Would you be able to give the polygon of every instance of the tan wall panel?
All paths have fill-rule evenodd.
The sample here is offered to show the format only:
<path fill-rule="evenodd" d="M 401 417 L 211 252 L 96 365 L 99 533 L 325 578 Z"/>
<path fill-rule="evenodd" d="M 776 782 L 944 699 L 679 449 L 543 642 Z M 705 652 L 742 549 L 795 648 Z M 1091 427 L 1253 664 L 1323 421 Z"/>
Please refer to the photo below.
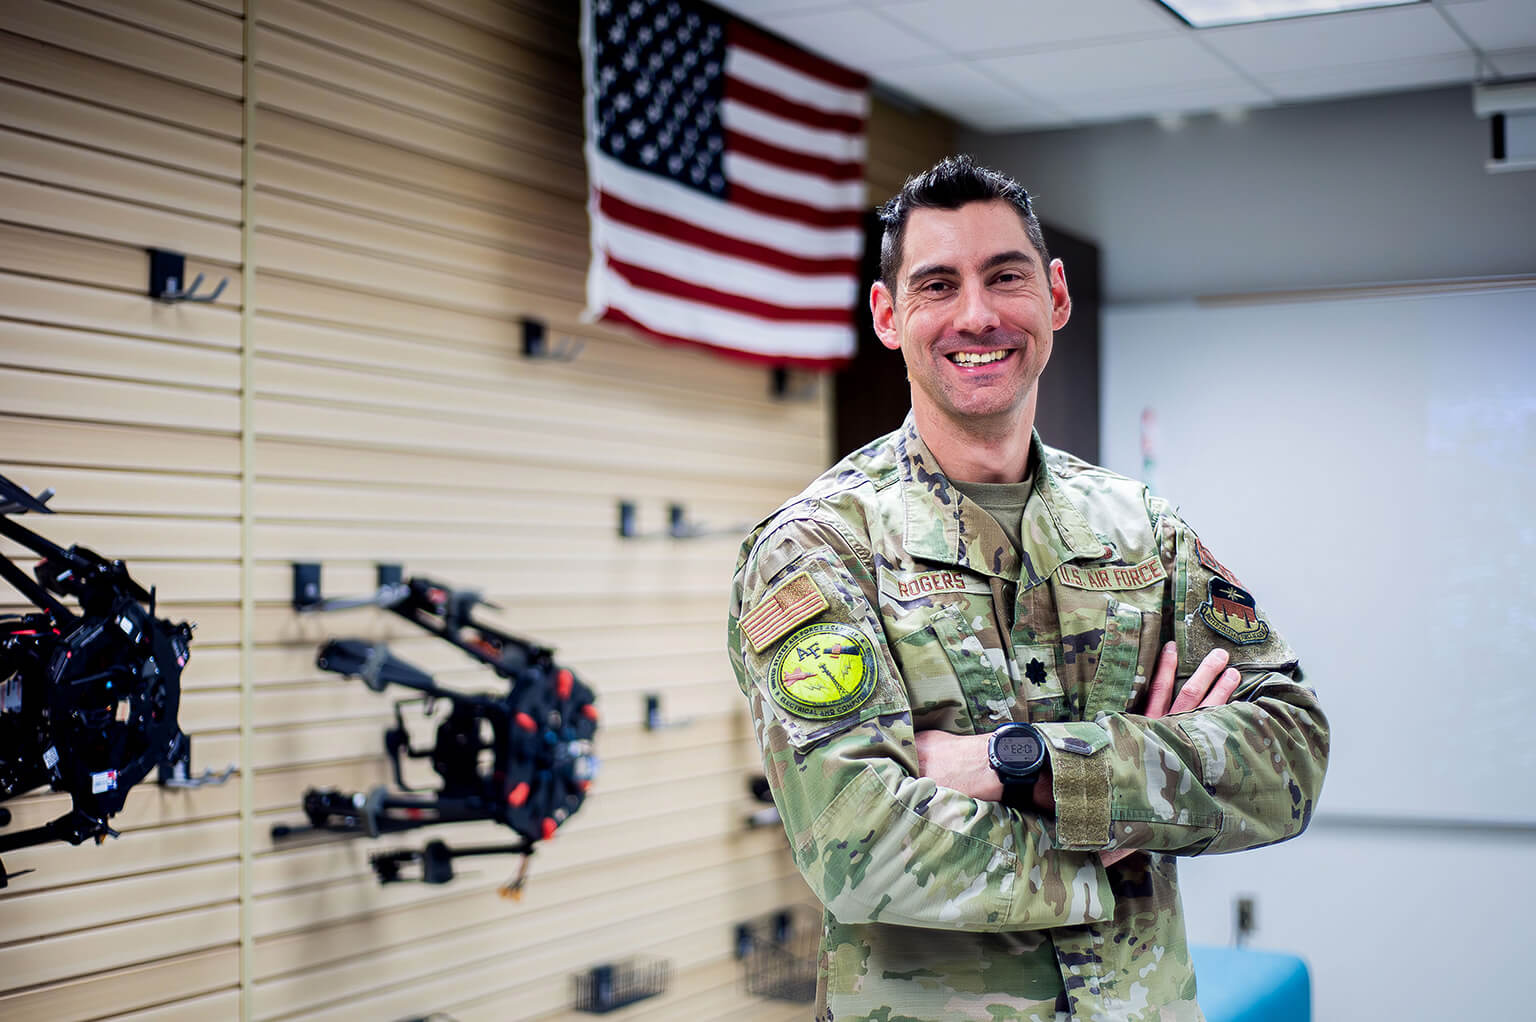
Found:
<path fill-rule="evenodd" d="M 558 432 L 476 425 L 448 416 L 409 416 L 405 413 L 333 407 L 260 397 L 254 402 L 253 427 L 261 437 L 319 437 L 356 445 L 425 451 L 463 452 L 493 455 L 521 452 L 532 464 L 552 463 L 603 472 L 647 464 L 652 471 L 710 478 L 725 486 L 739 478 L 769 479 L 783 487 L 782 492 L 791 493 L 807 479 L 804 463 L 773 449 L 754 451 L 750 462 L 736 452 L 678 451 L 631 442 L 614 435 L 601 443 L 581 442 Z M 454 422 L 451 431 L 443 430 L 444 422 Z"/>
<path fill-rule="evenodd" d="M 416 339 L 397 339 L 262 314 L 255 319 L 255 346 L 262 355 L 301 365 L 341 365 L 408 374 L 413 379 L 466 383 L 504 395 L 517 388 L 513 405 L 519 411 L 536 408 L 568 418 L 590 405 L 678 428 L 680 419 L 709 419 L 711 426 L 731 430 L 745 443 L 766 433 L 792 435 L 813 444 L 824 443 L 825 415 L 821 402 L 787 403 L 769 396 L 767 374 L 715 373 L 679 349 L 651 349 L 649 362 L 631 358 L 628 348 L 601 340 L 592 342 L 574 362 L 558 363 L 524 359 L 518 341 L 505 336 L 497 347 L 453 346 Z"/>
<path fill-rule="evenodd" d="M 211 1019 L 223 1018 L 230 1019 L 239 1017 L 241 1000 L 239 990 L 229 990 L 188 1000 L 159 1006 L 143 1011 L 114 1016 L 114 1022 L 206 1022 Z"/>
<path fill-rule="evenodd" d="M 256 215 L 264 230 L 272 234 L 368 249 L 377 254 L 409 253 L 411 260 L 487 280 L 510 280 L 528 283 L 542 282 L 561 290 L 572 290 L 572 277 L 584 271 L 586 238 L 575 234 L 563 238 L 559 249 L 520 254 L 516 249 L 520 241 L 524 252 L 530 251 L 515 221 L 500 221 L 503 234 L 488 245 L 444 236 L 435 224 L 420 228 L 397 225 L 374 217 L 330 209 L 313 203 L 264 194 L 256 199 Z"/>
<path fill-rule="evenodd" d="M 430 193 L 420 184 L 391 183 L 359 177 L 356 173 L 268 150 L 257 151 L 254 158 L 254 176 L 259 185 L 257 211 L 260 224 L 282 228 L 284 223 L 260 197 L 268 193 L 293 196 L 345 209 L 358 210 L 378 220 L 417 225 L 447 235 L 485 241 L 516 250 L 538 252 L 568 263 L 582 263 L 588 250 L 587 229 L 584 206 L 575 199 L 556 201 L 510 182 L 495 181 L 494 205 Z M 531 193 L 519 203 L 511 202 L 522 190 Z"/>
<path fill-rule="evenodd" d="M 565 973 L 576 962 L 588 962 L 583 957 L 620 949 L 602 933 L 615 927 L 615 922 L 605 921 L 596 933 L 584 932 L 570 940 L 558 941 L 570 925 L 567 916 L 544 925 L 544 933 L 554 929 L 554 940 L 517 957 L 518 969 L 509 970 L 504 956 L 394 990 L 388 990 L 303 1016 L 311 1020 L 350 1019 L 349 1008 L 387 1013 L 430 1011 L 463 1000 L 467 990 L 484 991 L 475 1001 L 499 1003 L 503 1010 L 551 1009 L 568 1002 L 570 981 Z M 775 876 L 763 868 L 754 883 L 719 887 L 708 870 L 694 876 L 695 883 L 658 884 L 652 893 L 660 899 L 675 898 L 681 901 L 692 894 L 703 894 L 710 900 L 687 902 L 677 907 L 678 914 L 708 912 L 729 918 L 762 903 L 761 892 L 772 884 Z M 607 897 L 601 906 L 589 905 L 582 914 L 587 922 L 624 919 L 630 910 L 631 892 L 627 891 Z M 654 902 L 640 911 L 649 913 L 655 933 Z M 740 867 L 751 872 L 756 864 L 742 863 Z M 529 990 L 525 984 L 534 978 L 535 990 Z M 535 991 L 544 996 L 534 1000 Z"/>
<path fill-rule="evenodd" d="M 556 497 L 542 491 L 526 494 L 457 492 L 450 497 L 427 489 L 408 491 L 393 482 L 373 486 L 322 486 L 293 483 L 264 482 L 254 494 L 253 509 L 258 518 L 312 521 L 338 520 L 354 523 L 373 521 L 413 522 L 431 527 L 476 523 L 495 530 L 513 521 L 525 526 L 539 524 L 610 530 L 615 527 L 615 515 L 611 504 Z"/>
<path fill-rule="evenodd" d="M 233 311 L 208 305 L 168 304 L 151 300 L 146 296 L 120 294 L 89 287 L 0 273 L 0 308 L 6 317 L 108 332 L 198 342 L 225 347 L 239 346 L 239 315 Z"/>
<path fill-rule="evenodd" d="M 392 139 L 371 133 L 350 133 L 344 120 L 329 122 L 310 117 L 301 102 L 310 93 L 291 81 L 285 91 L 292 106 L 262 107 L 260 146 L 297 155 L 343 168 L 354 166 L 367 168 L 364 176 L 402 182 L 420 181 L 431 191 L 497 206 L 510 204 L 534 191 L 549 192 L 549 202 L 584 203 L 586 196 L 585 171 L 581 164 L 558 161 L 528 153 L 500 165 L 448 162 L 446 155 L 411 147 L 396 147 Z M 498 150 L 507 158 L 507 147 L 484 141 L 470 150 L 484 158 Z M 412 118 L 399 114 L 396 130 L 408 131 Z M 268 95 L 264 83 L 258 95 Z M 277 72 L 265 72 L 264 77 L 275 77 Z M 339 115 L 332 104 L 331 115 Z"/>
<path fill-rule="evenodd" d="M 383 479 L 410 479 L 419 487 L 443 486 L 451 489 L 462 482 L 474 487 L 527 485 L 530 489 L 590 493 L 645 501 L 639 509 L 646 530 L 657 529 L 666 523 L 663 502 L 684 498 L 692 487 L 683 480 L 647 473 L 642 466 L 629 466 L 601 476 L 553 465 L 540 465 L 534 470 L 511 475 L 493 455 L 478 459 L 459 452 L 438 454 L 406 451 L 390 452 L 274 438 L 257 440 L 254 450 L 257 477 L 371 483 Z M 815 473 L 810 469 L 801 480 L 734 479 L 728 491 L 745 503 L 763 507 L 764 514 L 800 489 Z"/>
<path fill-rule="evenodd" d="M 391 257 L 383 257 L 276 235 L 257 233 L 254 257 L 261 267 L 319 281 L 326 281 L 365 291 L 377 291 L 431 305 L 505 316 L 507 310 L 542 311 L 545 316 L 558 313 L 574 318 L 584 297 L 575 274 L 545 274 L 518 287 L 455 271 L 441 270 Z M 563 275 L 565 284 L 555 284 Z M 541 281 L 547 286 L 536 290 Z"/>
<path fill-rule="evenodd" d="M 392 26 L 386 29 L 361 19 L 292 0 L 262 0 L 258 13 L 259 21 L 311 40 L 324 40 L 328 45 L 390 67 L 400 68 L 457 90 L 525 109 L 528 114 L 559 126 L 581 122 L 580 94 L 548 88 L 540 83 L 540 71 L 548 69 L 549 59 L 529 51 L 513 55 L 516 65 L 504 55 L 489 61 L 468 60 L 431 44 L 402 35 Z M 576 77 L 562 70 L 562 78 L 576 85 Z M 366 16 L 370 7 L 353 5 Z"/>
<path fill-rule="evenodd" d="M 232 899 L 237 889 L 238 862 L 230 861 L 91 883 L 35 893 L 18 893 L 0 902 L 0 942 L 30 940 L 64 932 L 98 927 L 122 920 L 155 915 L 209 905 Z"/>
<path fill-rule="evenodd" d="M 100 971 L 235 943 L 238 939 L 238 906 L 230 904 L 88 929 L 74 933 L 0 948 L 0 989 L 13 989 L 20 985 L 50 983 L 77 974 L 83 961 Z"/>
<path fill-rule="evenodd" d="M 819 435 L 785 431 L 781 422 L 765 421 L 761 429 L 752 429 L 748 416 L 734 416 L 706 401 L 692 408 L 685 401 L 666 403 L 634 394 L 594 394 L 591 384 L 576 380 L 537 381 L 529 377 L 527 363 L 504 362 L 499 370 L 476 380 L 439 380 L 420 374 L 368 373 L 258 357 L 253 366 L 253 389 L 261 395 L 327 400 L 341 394 L 366 393 L 369 403 L 437 415 L 445 410 L 513 428 L 524 426 L 540 432 L 550 430 L 597 445 L 612 437 L 612 422 L 627 422 L 626 435 L 661 448 L 682 450 L 707 446 L 732 452 L 751 450 L 757 458 L 771 452 L 800 464 L 819 456 L 825 440 Z"/>
<path fill-rule="evenodd" d="M 101 512 L 118 514 L 135 512 L 224 517 L 237 517 L 240 510 L 240 490 L 238 480 L 231 478 L 204 478 L 154 473 L 101 471 L 13 464 L 7 460 L 0 462 L 0 473 L 35 494 L 45 488 L 55 488 L 56 495 L 47 506 L 58 512 L 86 513 Z M 8 343 L 7 324 L 0 324 L 0 343 Z M 7 459 L 19 453 L 8 445 L 2 445 Z M 40 519 L 26 519 L 40 530 Z M 235 581 L 221 575 L 226 582 Z"/>
<path fill-rule="evenodd" d="M 206 6 L 186 0 L 78 0 L 79 6 L 186 41 L 227 54 L 238 59 L 243 58 L 242 20 L 210 9 Z"/>
<path fill-rule="evenodd" d="M 0 82 L 0 124 L 63 141 L 91 146 L 152 163 L 160 163 L 237 182 L 241 176 L 241 148 L 231 141 L 210 137 L 200 132 L 165 124 L 15 84 Z"/>
<path fill-rule="evenodd" d="M 108 972 L 48 985 L 21 993 L 0 997 L 0 1016 L 15 1022 L 83 1022 L 101 1017 L 102 1008 L 109 1005 L 120 1011 L 129 1011 L 199 994 L 239 983 L 239 963 L 236 949 L 231 948 L 168 959 L 146 965 Z M 204 1018 L 232 1017 L 228 1015 L 209 1015 Z"/>
<path fill-rule="evenodd" d="M 8 80 L 54 92 L 132 114 L 152 118 L 238 142 L 242 135 L 243 105 L 240 100 L 222 96 L 70 50 L 55 45 L 20 36 L 0 33 L 0 76 Z M 212 169 L 189 164 L 189 169 Z"/>
<path fill-rule="evenodd" d="M 239 729 L 241 698 L 238 689 L 224 691 L 195 691 L 183 692 L 178 715 L 178 721 L 184 731 L 191 733 Z M 222 768 L 222 764 L 205 764 Z"/>
<path fill-rule="evenodd" d="M 8 460 L 40 464 L 204 473 L 239 472 L 240 447 L 238 438 L 122 425 L 105 425 L 37 420 L 16 416 L 7 409 L 0 416 L 0 447 Z"/>
<path fill-rule="evenodd" d="M 369 59 L 359 59 L 332 46 L 330 38 L 306 39 L 259 27 L 256 42 L 259 65 L 289 74 L 302 76 L 388 106 L 424 116 L 437 124 L 455 127 L 486 136 L 516 138 L 520 146 L 562 159 L 581 145 L 582 125 L 580 104 L 568 100 L 561 106 L 570 119 L 548 115 L 534 118 L 523 114 L 524 104 L 538 109 L 548 105 L 545 94 L 526 97 L 522 104 L 510 102 L 502 87 L 481 95 L 427 83 L 414 69 L 404 72 L 384 67 Z M 516 70 L 517 53 L 508 53 L 508 70 Z M 262 91 L 263 103 L 270 97 Z"/>
<path fill-rule="evenodd" d="M 0 225 L 0 269 L 143 293 L 147 288 L 149 259 L 144 246 L 108 243 L 9 223 Z M 139 225 L 129 226 L 119 233 L 103 223 L 93 232 L 88 221 L 94 199 L 0 176 L 0 217 L 11 216 L 58 230 L 93 233 L 102 238 L 115 233 L 132 234 Z M 187 260 L 187 281 L 202 272 L 210 283 L 198 290 L 207 295 L 219 280 L 229 281 L 217 303 L 223 307 L 239 307 L 241 291 L 238 271 L 225 264 L 212 264 L 194 257 Z M 175 216 L 134 206 L 114 204 L 110 214 L 126 213 L 131 221 L 143 216 L 147 222 Z M 166 242 L 156 225 L 146 222 L 140 236 L 154 240 L 157 247 L 175 248 L 179 241 Z"/>
<path fill-rule="evenodd" d="M 521 332 L 515 317 L 519 314 L 510 309 L 504 319 L 396 299 L 385 293 L 367 293 L 284 276 L 276 272 L 258 273 L 256 291 L 259 308 L 295 317 L 352 328 L 376 329 L 387 335 L 442 336 L 465 342 L 504 347 L 508 351 L 519 350 Z"/>
<path fill-rule="evenodd" d="M 239 423 L 239 402 L 236 396 L 216 396 L 185 389 L 60 376 L 56 374 L 23 370 L 0 369 L 0 407 L 13 414 L 65 417 L 88 417 L 97 421 L 179 427 L 230 432 L 237 431 Z"/>
<path fill-rule="evenodd" d="M 568 16 L 562 17 L 559 5 L 539 4 L 537 10 L 520 9 L 495 3 L 416 4 L 403 0 L 333 0 L 332 6 L 369 18 L 399 31 L 493 65 L 505 62 L 510 49 L 508 41 L 541 51 L 550 56 L 525 68 L 529 77 L 563 87 L 578 96 L 580 87 L 574 27 Z"/>
<path fill-rule="evenodd" d="M 13 0 L 0 7 L 0 29 L 185 82 L 236 98 L 242 95 L 241 61 L 236 57 L 220 54 L 131 25 L 42 0 Z"/>
<path fill-rule="evenodd" d="M 240 357 L 234 352 L 47 327 L 0 320 L 0 364 L 21 368 L 159 384 L 179 384 L 189 387 L 235 391 L 240 387 Z"/>
<path fill-rule="evenodd" d="M 68 143 L 53 141 L 0 129 L 0 172 L 100 194 L 113 195 L 176 211 L 190 213 L 238 224 L 240 217 L 240 190 L 235 184 L 110 154 L 89 151 Z"/>
<path fill-rule="evenodd" d="M 520 144 L 510 144 L 499 137 L 442 124 L 426 116 L 399 111 L 276 71 L 260 68 L 255 75 L 256 91 L 263 108 L 284 112 L 465 167 L 538 184 L 557 192 L 572 194 L 572 179 L 581 177 L 580 136 L 557 132 L 536 122 L 506 125 L 506 137 L 517 137 Z"/>

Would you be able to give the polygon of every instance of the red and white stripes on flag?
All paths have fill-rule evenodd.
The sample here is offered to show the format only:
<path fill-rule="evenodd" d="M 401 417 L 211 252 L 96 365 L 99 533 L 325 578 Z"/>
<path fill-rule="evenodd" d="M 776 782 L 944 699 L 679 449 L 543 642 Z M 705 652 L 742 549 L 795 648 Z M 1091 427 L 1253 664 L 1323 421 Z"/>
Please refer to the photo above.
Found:
<path fill-rule="evenodd" d="M 586 148 L 592 257 L 587 280 L 587 317 L 624 325 L 660 341 L 701 345 L 772 365 L 832 369 L 853 355 L 863 237 L 865 133 L 869 102 L 866 78 L 761 32 L 709 5 L 691 0 L 583 0 L 582 43 L 586 81 Z"/>

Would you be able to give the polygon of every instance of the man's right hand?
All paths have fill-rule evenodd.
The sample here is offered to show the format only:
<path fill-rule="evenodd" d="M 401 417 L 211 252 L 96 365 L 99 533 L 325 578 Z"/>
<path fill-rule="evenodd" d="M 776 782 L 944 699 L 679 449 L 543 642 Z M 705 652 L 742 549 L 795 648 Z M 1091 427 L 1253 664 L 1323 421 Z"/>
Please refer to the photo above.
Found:
<path fill-rule="evenodd" d="M 1230 657 L 1226 649 L 1214 648 L 1202 661 L 1174 699 L 1174 691 L 1178 659 L 1176 644 L 1170 641 L 1161 650 L 1154 676 L 1148 690 L 1143 715 L 1153 719 L 1196 709 L 1226 705 L 1242 677 L 1236 669 L 1227 667 Z M 1106 867 L 1135 853 L 1134 848 L 1116 848 L 1101 853 L 1101 860 Z"/>
<path fill-rule="evenodd" d="M 1161 650 L 1154 676 L 1148 690 L 1143 715 L 1155 719 L 1174 713 L 1186 712 L 1194 709 L 1226 705 L 1242 677 L 1237 670 L 1226 666 L 1230 658 L 1227 651 L 1219 647 L 1211 650 L 1192 674 L 1178 694 L 1177 699 L 1173 696 L 1178 660 L 1176 644 L 1170 641 Z"/>

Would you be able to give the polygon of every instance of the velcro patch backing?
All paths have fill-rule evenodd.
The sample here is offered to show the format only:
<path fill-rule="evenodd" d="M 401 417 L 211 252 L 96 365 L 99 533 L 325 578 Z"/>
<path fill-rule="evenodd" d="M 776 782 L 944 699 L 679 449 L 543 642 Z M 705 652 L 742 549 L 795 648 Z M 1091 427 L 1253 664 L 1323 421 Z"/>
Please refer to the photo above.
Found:
<path fill-rule="evenodd" d="M 807 571 L 801 571 L 791 576 L 768 593 L 756 607 L 740 619 L 739 624 L 742 632 L 747 638 L 754 652 L 761 653 L 766 647 L 798 625 L 825 610 L 829 604 Z"/>

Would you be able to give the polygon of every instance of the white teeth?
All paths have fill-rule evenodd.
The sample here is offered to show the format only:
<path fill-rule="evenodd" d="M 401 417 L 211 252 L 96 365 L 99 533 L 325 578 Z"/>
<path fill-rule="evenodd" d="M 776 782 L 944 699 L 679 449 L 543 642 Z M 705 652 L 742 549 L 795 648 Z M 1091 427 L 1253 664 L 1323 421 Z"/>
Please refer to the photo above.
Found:
<path fill-rule="evenodd" d="M 1009 353 L 1005 350 L 996 350 L 991 352 L 982 353 L 958 352 L 949 357 L 959 365 L 971 366 L 987 364 L 1004 358 Z"/>

